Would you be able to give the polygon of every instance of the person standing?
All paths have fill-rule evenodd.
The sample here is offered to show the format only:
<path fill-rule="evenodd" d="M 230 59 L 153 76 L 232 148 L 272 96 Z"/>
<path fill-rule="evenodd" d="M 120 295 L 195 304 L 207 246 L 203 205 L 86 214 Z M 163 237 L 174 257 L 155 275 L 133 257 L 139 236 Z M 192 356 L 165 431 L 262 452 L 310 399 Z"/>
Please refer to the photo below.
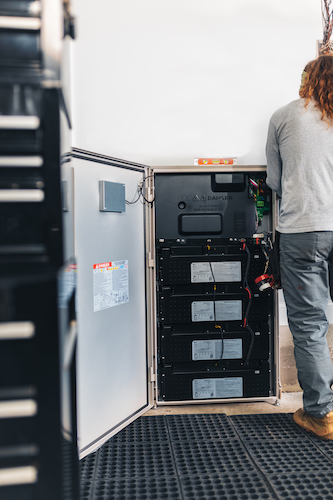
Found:
<path fill-rule="evenodd" d="M 280 233 L 280 254 L 281 282 L 287 307 L 288 323 L 293 336 L 295 357 L 299 382 L 303 392 L 303 407 L 295 412 L 293 419 L 299 426 L 325 440 L 333 440 L 333 366 L 326 338 L 328 322 L 325 312 L 330 294 L 333 300 L 333 54 L 324 54 L 307 64 L 302 75 L 302 82 L 299 93 L 300 98 L 277 110 L 270 120 L 266 147 L 267 163 L 267 184 L 280 198 L 279 222 L 277 229 Z"/>

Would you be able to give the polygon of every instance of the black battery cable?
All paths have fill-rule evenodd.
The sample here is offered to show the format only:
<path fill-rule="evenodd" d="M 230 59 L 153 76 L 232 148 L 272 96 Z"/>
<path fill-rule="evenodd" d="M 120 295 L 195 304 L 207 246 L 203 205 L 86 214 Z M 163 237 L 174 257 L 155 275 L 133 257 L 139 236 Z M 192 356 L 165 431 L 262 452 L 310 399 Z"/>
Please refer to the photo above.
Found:
<path fill-rule="evenodd" d="M 249 360 L 252 353 L 254 342 L 254 333 L 252 329 L 248 323 L 248 315 L 251 307 L 252 301 L 252 293 L 248 283 L 248 275 L 250 266 L 251 258 L 251 254 L 249 249 L 244 239 L 243 241 L 242 250 L 246 251 L 248 257 L 244 276 L 243 283 L 243 288 L 247 291 L 248 295 L 248 302 L 244 317 L 243 326 L 245 328 L 250 332 L 251 338 L 249 348 L 244 362 L 245 366 L 249 364 Z"/>
<path fill-rule="evenodd" d="M 215 274 L 214 274 L 211 260 L 209 258 L 209 265 L 213 280 L 213 293 L 214 313 L 214 317 L 215 329 L 219 329 L 221 338 L 221 355 L 219 361 L 214 365 L 217 366 L 222 362 L 224 351 L 224 338 L 222 326 L 217 323 L 216 312 L 216 294 L 217 286 L 215 278 Z M 210 250 L 211 246 L 207 245 L 207 249 L 209 253 Z"/>
<path fill-rule="evenodd" d="M 143 201 L 143 203 L 153 204 L 155 200 L 155 198 L 151 201 L 147 200 L 145 196 L 144 197 L 146 179 L 153 177 L 154 177 L 154 175 L 150 175 L 148 176 L 142 177 L 142 179 L 138 182 L 137 189 L 133 198 L 131 201 L 125 200 L 126 205 L 132 205 L 136 204 L 141 198 Z"/>

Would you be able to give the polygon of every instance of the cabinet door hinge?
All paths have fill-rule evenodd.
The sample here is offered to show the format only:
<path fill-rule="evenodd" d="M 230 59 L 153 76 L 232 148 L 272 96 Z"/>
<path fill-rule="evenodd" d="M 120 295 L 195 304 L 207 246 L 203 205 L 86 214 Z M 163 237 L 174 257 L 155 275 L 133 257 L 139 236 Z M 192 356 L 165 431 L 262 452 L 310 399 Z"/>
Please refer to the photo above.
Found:
<path fill-rule="evenodd" d="M 150 251 L 148 254 L 148 267 L 150 268 L 154 268 L 154 258 L 153 260 L 152 255 Z"/>
<path fill-rule="evenodd" d="M 155 188 L 147 186 L 149 187 L 146 187 L 146 192 L 145 190 L 146 196 L 146 201 L 150 203 L 152 203 L 154 200 L 154 189 Z"/>
<path fill-rule="evenodd" d="M 149 372 L 149 380 L 150 378 L 149 382 L 151 383 L 156 382 L 156 373 L 155 375 L 153 367 L 150 367 Z"/>

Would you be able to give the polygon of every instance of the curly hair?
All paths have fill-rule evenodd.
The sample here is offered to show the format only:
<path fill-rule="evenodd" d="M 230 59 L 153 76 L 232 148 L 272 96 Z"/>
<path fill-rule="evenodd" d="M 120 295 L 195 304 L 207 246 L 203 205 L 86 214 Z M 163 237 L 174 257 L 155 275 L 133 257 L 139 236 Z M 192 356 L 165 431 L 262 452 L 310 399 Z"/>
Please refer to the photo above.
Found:
<path fill-rule="evenodd" d="M 306 103 L 306 107 L 312 98 L 316 102 L 316 106 L 322 113 L 321 119 L 331 125 L 333 124 L 333 53 L 320 55 L 317 59 L 310 62 L 305 66 L 304 71 L 306 73 L 299 92 L 300 97 L 306 99 Z"/>

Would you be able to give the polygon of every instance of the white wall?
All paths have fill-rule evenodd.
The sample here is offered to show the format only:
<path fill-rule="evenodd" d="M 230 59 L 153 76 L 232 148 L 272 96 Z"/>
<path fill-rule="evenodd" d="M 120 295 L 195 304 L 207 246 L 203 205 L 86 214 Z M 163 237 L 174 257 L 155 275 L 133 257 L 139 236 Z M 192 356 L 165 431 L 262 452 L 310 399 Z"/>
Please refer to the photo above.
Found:
<path fill-rule="evenodd" d="M 305 64 L 316 56 L 316 40 L 322 37 L 320 0 L 169 0 L 165 2 L 153 0 L 96 0 L 93 4 L 87 0 L 73 0 L 73 11 L 77 19 L 77 39 L 73 45 L 73 72 L 74 146 L 151 165 L 192 164 L 195 157 L 237 156 L 241 164 L 265 164 L 264 150 L 268 120 L 276 108 L 298 97 L 300 75 Z"/>
<path fill-rule="evenodd" d="M 236 156 L 240 164 L 265 164 L 265 144 L 268 121 L 275 109 L 298 97 L 300 75 L 305 64 L 316 56 L 316 40 L 322 37 L 320 0 L 169 0 L 165 2 L 153 0 L 96 0 L 93 4 L 88 0 L 72 0 L 77 23 L 77 38 L 73 46 L 73 146 L 150 165 L 177 165 L 192 164 L 195 157 L 213 157 Z M 285 307 L 282 299 L 280 321 L 286 325 Z"/>

